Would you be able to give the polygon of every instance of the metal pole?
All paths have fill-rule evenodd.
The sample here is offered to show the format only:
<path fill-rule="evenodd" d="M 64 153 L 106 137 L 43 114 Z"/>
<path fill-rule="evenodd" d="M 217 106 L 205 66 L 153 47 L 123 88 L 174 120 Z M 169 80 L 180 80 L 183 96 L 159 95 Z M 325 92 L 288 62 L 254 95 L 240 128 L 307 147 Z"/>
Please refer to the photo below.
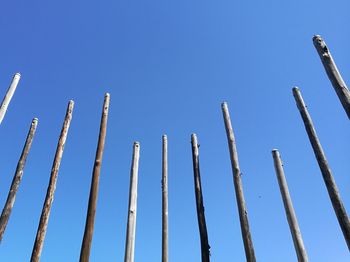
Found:
<path fill-rule="evenodd" d="M 168 262 L 168 143 L 167 136 L 163 134 L 162 141 L 162 262 Z"/>

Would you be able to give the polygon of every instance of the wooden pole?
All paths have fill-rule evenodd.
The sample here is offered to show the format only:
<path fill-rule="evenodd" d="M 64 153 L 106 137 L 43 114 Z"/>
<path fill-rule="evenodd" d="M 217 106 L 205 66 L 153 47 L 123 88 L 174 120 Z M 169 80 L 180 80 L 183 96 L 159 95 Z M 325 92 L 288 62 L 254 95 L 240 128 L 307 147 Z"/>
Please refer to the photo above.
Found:
<path fill-rule="evenodd" d="M 72 116 L 74 105 L 73 100 L 69 101 L 63 125 L 58 142 L 51 172 L 50 179 L 44 203 L 37 232 L 36 237 L 33 248 L 30 262 L 39 262 L 42 250 L 47 228 L 51 208 L 56 187 L 57 178 L 60 165 L 68 132 Z"/>
<path fill-rule="evenodd" d="M 349 250 L 350 250 L 350 222 L 345 209 L 333 176 L 322 147 L 316 133 L 313 123 L 306 106 L 301 95 L 299 88 L 293 87 L 293 93 L 294 97 L 304 123 L 306 131 L 308 135 L 310 141 L 324 180 L 330 198 L 339 223 L 341 228 Z"/>
<path fill-rule="evenodd" d="M 201 247 L 201 254 L 202 262 L 210 262 L 210 247 L 209 243 L 205 217 L 202 191 L 201 182 L 199 162 L 199 146 L 196 134 L 191 134 L 192 154 L 193 164 L 194 180 L 195 194 L 196 200 L 197 216 L 200 235 Z"/>
<path fill-rule="evenodd" d="M 347 115 L 350 120 L 350 92 L 339 71 L 326 44 L 320 35 L 315 35 L 313 38 L 313 42 L 316 49 L 322 62 L 326 72 L 333 86 L 334 90 L 335 90 L 342 105 L 347 114 Z"/>
<path fill-rule="evenodd" d="M 292 236 L 297 256 L 299 262 L 307 262 L 308 258 L 300 230 L 295 212 L 293 206 L 288 187 L 286 179 L 284 174 L 283 165 L 280 155 L 279 151 L 277 149 L 273 149 L 272 152 L 274 163 L 275 170 L 278 181 L 279 186 L 282 197 L 285 210 L 290 229 Z"/>
<path fill-rule="evenodd" d="M 5 230 L 12 210 L 15 200 L 17 191 L 21 181 L 27 157 L 29 153 L 38 123 L 38 119 L 34 118 L 31 123 L 29 131 L 19 160 L 16 169 L 12 182 L 7 198 L 6 202 L 1 214 L 0 221 L 0 241 L 2 241 Z"/>
<path fill-rule="evenodd" d="M 133 149 L 133 153 L 131 169 L 130 180 L 129 198 L 128 219 L 127 223 L 126 242 L 124 262 L 134 262 L 135 239 L 136 231 L 136 221 L 137 201 L 137 197 L 138 175 L 139 157 L 140 153 L 140 146 L 139 142 L 134 142 Z"/>
<path fill-rule="evenodd" d="M 21 76 L 20 73 L 16 73 L 13 77 L 12 81 L 10 85 L 4 98 L 0 107 L 0 124 L 1 124 L 5 115 L 10 102 L 13 96 L 16 89 Z"/>
<path fill-rule="evenodd" d="M 243 190 L 241 177 L 241 173 L 238 160 L 238 156 L 234 134 L 231 122 L 227 103 L 225 101 L 222 105 L 222 109 L 225 125 L 227 135 L 228 145 L 230 153 L 231 164 L 233 173 L 234 182 L 236 197 L 238 208 L 240 220 L 242 236 L 244 244 L 246 257 L 247 262 L 254 262 L 256 261 L 252 239 L 249 227 L 248 216 L 247 209 L 246 208 Z"/>
<path fill-rule="evenodd" d="M 94 224 L 96 209 L 98 193 L 99 182 L 100 172 L 102 161 L 104 147 L 106 134 L 107 122 L 108 114 L 110 99 L 110 95 L 106 92 L 104 99 L 103 109 L 102 112 L 98 142 L 95 159 L 91 184 L 88 208 L 86 219 L 85 229 L 83 239 L 80 256 L 80 262 L 88 262 L 90 254 L 92 238 L 94 229 Z"/>
<path fill-rule="evenodd" d="M 168 143 L 167 136 L 163 134 L 162 141 L 162 262 L 168 262 Z"/>

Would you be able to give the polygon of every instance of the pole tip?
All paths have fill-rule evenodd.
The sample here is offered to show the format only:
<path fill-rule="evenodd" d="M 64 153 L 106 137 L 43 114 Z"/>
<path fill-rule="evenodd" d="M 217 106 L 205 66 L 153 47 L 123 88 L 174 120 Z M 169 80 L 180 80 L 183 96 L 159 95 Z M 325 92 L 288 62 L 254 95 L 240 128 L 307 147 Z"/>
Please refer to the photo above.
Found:
<path fill-rule="evenodd" d="M 110 93 L 106 92 L 105 95 L 106 99 L 108 97 L 109 98 L 110 97 Z"/>
<path fill-rule="evenodd" d="M 274 150 L 273 148 L 271 152 L 273 152 L 271 153 L 278 152 L 278 149 L 274 148 Z"/>
<path fill-rule="evenodd" d="M 292 88 L 292 90 L 294 94 L 300 91 L 299 87 L 295 86 Z"/>
<path fill-rule="evenodd" d="M 227 102 L 225 101 L 224 100 L 221 104 L 222 108 L 227 107 Z"/>
<path fill-rule="evenodd" d="M 19 79 L 21 77 L 21 73 L 19 72 L 18 72 L 14 74 L 14 77 L 18 77 Z"/>
<path fill-rule="evenodd" d="M 316 34 L 316 36 L 315 34 L 312 38 L 313 41 L 317 41 L 322 40 L 322 39 L 321 35 Z"/>
<path fill-rule="evenodd" d="M 38 118 L 36 117 L 34 118 L 33 118 L 32 122 L 38 122 Z"/>
<path fill-rule="evenodd" d="M 141 144 L 137 141 L 135 141 L 134 144 L 135 147 L 139 147 L 140 145 Z"/>
<path fill-rule="evenodd" d="M 167 135 L 165 134 L 163 134 L 162 137 L 163 140 L 167 140 Z"/>

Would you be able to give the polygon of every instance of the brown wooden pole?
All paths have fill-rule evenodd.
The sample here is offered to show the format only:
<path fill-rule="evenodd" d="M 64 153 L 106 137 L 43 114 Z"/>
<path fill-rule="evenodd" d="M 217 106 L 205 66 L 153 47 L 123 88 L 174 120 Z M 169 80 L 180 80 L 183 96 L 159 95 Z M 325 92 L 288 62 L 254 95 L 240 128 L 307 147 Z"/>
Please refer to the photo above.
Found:
<path fill-rule="evenodd" d="M 323 177 L 330 198 L 345 239 L 349 250 L 350 250 L 350 222 L 341 198 L 333 176 L 322 147 L 318 138 L 310 115 L 304 102 L 299 89 L 300 88 L 294 87 L 293 92 L 294 97 L 304 123 L 305 127 L 307 133 Z"/>
<path fill-rule="evenodd" d="M 98 142 L 95 159 L 91 184 L 88 208 L 86 219 L 85 229 L 83 239 L 80 256 L 80 262 L 88 262 L 90 254 L 92 238 L 94 229 L 94 224 L 96 209 L 98 193 L 99 182 L 100 172 L 102 161 L 104 147 L 105 141 L 107 124 L 108 114 L 110 100 L 110 96 L 107 92 L 105 95 L 101 119 L 99 135 Z"/>
<path fill-rule="evenodd" d="M 74 106 L 73 100 L 69 101 L 63 125 L 58 142 L 51 172 L 50 179 L 44 203 L 37 232 L 36 237 L 33 248 L 30 262 L 39 262 L 42 250 L 47 228 L 49 218 L 52 204 L 57 181 L 58 173 L 63 153 L 70 124 L 72 117 L 73 110 Z"/>
<path fill-rule="evenodd" d="M 21 76 L 20 73 L 16 73 L 13 77 L 13 78 L 10 85 L 2 102 L 0 108 L 0 124 L 1 124 L 3 120 L 6 113 L 8 107 L 13 96 L 15 92 Z"/>
<path fill-rule="evenodd" d="M 162 262 L 168 262 L 168 143 L 167 136 L 163 134 L 162 141 Z"/>
<path fill-rule="evenodd" d="M 201 254 L 202 262 L 210 262 L 210 247 L 209 243 L 205 217 L 202 191 L 201 182 L 199 162 L 199 146 L 196 134 L 191 134 L 192 154 L 193 164 L 194 180 L 195 194 L 196 200 L 197 216 L 200 235 L 201 247 Z"/>
<path fill-rule="evenodd" d="M 254 262 L 256 261 L 252 239 L 249 227 L 247 208 L 246 208 L 241 177 L 241 173 L 239 165 L 238 156 L 234 134 L 231 122 L 227 103 L 225 101 L 222 105 L 222 109 L 225 125 L 227 135 L 228 145 L 230 153 L 231 164 L 233 173 L 234 182 L 236 197 L 238 208 L 240 220 L 242 236 L 244 244 L 245 249 L 246 259 L 249 262 Z"/>
<path fill-rule="evenodd" d="M 31 123 L 29 131 L 19 160 L 16 169 L 12 182 L 8 195 L 6 202 L 1 214 L 0 221 L 0 241 L 2 241 L 5 230 L 12 210 L 15 200 L 17 191 L 21 181 L 27 157 L 29 153 L 38 123 L 38 119 L 34 118 Z"/>

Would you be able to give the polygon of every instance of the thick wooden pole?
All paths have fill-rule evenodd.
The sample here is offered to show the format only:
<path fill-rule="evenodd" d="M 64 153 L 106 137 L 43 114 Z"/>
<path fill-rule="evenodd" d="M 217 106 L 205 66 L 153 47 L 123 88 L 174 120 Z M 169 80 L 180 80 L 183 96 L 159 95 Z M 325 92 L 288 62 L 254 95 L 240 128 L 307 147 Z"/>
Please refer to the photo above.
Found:
<path fill-rule="evenodd" d="M 299 262 L 307 262 L 308 258 L 300 230 L 295 212 L 293 206 L 288 187 L 286 179 L 284 174 L 283 165 L 280 155 L 279 151 L 275 148 L 272 152 L 274 163 L 275 170 L 278 181 L 279 186 L 282 197 L 285 210 L 290 229 L 292 236 L 297 256 Z"/>
<path fill-rule="evenodd" d="M 204 211 L 204 207 L 202 191 L 201 182 L 199 162 L 199 146 L 196 134 L 191 134 L 192 154 L 193 164 L 194 180 L 195 194 L 196 200 L 197 216 L 200 235 L 201 247 L 201 254 L 202 262 L 210 262 L 210 247 L 209 243 L 205 217 Z"/>
<path fill-rule="evenodd" d="M 4 98 L 0 107 L 0 124 L 1 124 L 5 115 L 10 102 L 13 96 L 16 89 L 21 76 L 20 73 L 16 73 L 13 77 L 12 81 L 10 85 Z"/>
<path fill-rule="evenodd" d="M 124 262 L 134 262 L 135 239 L 136 231 L 136 221 L 137 201 L 137 197 L 138 175 L 138 171 L 140 151 L 140 146 L 139 142 L 135 142 L 133 146 L 133 153 L 131 169 L 130 178 L 129 201 L 127 226 L 126 239 L 125 253 Z"/>
<path fill-rule="evenodd" d="M 241 173 L 238 160 L 238 156 L 237 152 L 236 143 L 233 130 L 231 123 L 228 107 L 227 103 L 225 101 L 222 105 L 222 109 L 225 125 L 227 135 L 228 145 L 230 153 L 231 164 L 233 173 L 234 182 L 236 197 L 238 208 L 240 220 L 242 236 L 244 244 L 245 249 L 246 259 L 249 262 L 254 262 L 256 261 L 252 239 L 249 227 L 248 216 L 247 209 L 246 208 L 243 190 L 241 178 Z"/>
<path fill-rule="evenodd" d="M 162 262 L 168 262 L 168 143 L 167 136 L 163 134 L 162 141 Z"/>
<path fill-rule="evenodd" d="M 339 223 L 341 228 L 349 250 L 350 250 L 350 222 L 342 201 L 337 187 L 322 147 L 318 138 L 312 121 L 306 106 L 301 95 L 299 88 L 293 87 L 293 93 L 294 97 L 304 123 L 306 131 L 308 135 L 310 141 L 324 180 L 330 198 Z"/>
<path fill-rule="evenodd" d="M 58 142 L 51 172 L 50 179 L 44 203 L 37 232 L 36 237 L 33 248 L 30 262 L 36 262 L 40 261 L 41 252 L 42 250 L 47 228 L 50 212 L 56 187 L 57 178 L 60 165 L 68 132 L 72 116 L 74 105 L 73 100 L 69 101 L 63 125 Z"/>
<path fill-rule="evenodd" d="M 105 141 L 107 124 L 108 114 L 110 99 L 110 95 L 106 92 L 104 99 L 103 109 L 102 112 L 98 142 L 95 159 L 91 184 L 89 200 L 84 235 L 81 249 L 80 258 L 80 262 L 88 262 L 90 254 L 92 238 L 94 229 L 94 224 L 96 209 L 98 192 L 100 172 L 102 161 L 104 147 Z"/>
<path fill-rule="evenodd" d="M 320 35 L 315 35 L 313 38 L 313 42 L 316 49 L 322 62 L 326 72 L 334 88 L 343 107 L 346 112 L 349 119 L 350 119 L 350 92 L 339 71 L 326 44 Z"/>
<path fill-rule="evenodd" d="M 8 195 L 6 202 L 1 214 L 0 221 L 0 241 L 2 241 L 3 236 L 10 216 L 15 200 L 17 191 L 22 178 L 25 165 L 27 157 L 29 153 L 38 123 L 38 119 L 34 118 L 32 121 L 20 158 L 17 165 L 16 169 Z"/>

